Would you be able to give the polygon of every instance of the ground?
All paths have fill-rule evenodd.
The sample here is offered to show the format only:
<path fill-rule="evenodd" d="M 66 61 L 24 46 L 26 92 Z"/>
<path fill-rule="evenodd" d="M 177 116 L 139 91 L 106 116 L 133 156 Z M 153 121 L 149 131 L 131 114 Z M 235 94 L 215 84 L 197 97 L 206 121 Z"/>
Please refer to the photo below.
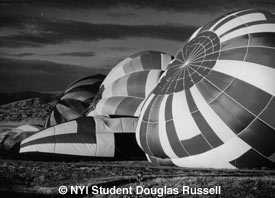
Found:
<path fill-rule="evenodd" d="M 21 197 L 61 197 L 61 196 L 58 192 L 58 188 L 63 185 L 68 187 L 77 185 L 88 186 L 88 195 L 85 194 L 78 197 L 159 197 L 153 191 L 149 194 L 136 195 L 134 190 L 132 195 L 92 195 L 92 186 L 99 186 L 111 189 L 114 185 L 118 188 L 127 188 L 131 187 L 134 189 L 138 186 L 145 188 L 159 189 L 178 188 L 178 195 L 167 195 L 167 197 L 183 197 L 182 186 L 195 187 L 208 187 L 221 186 L 221 195 L 184 195 L 184 197 L 275 197 L 275 170 L 227 170 L 223 169 L 219 170 L 209 169 L 192 169 L 172 167 L 158 167 L 150 165 L 148 162 L 144 161 L 139 162 L 129 161 L 113 162 L 115 161 L 104 162 L 100 161 L 86 162 L 63 163 L 57 162 L 39 162 L 11 160 L 0 160 L 0 173 L 1 177 L 0 184 L 1 192 L 12 192 Z M 69 194 L 62 196 L 63 197 L 75 197 Z M 161 194 L 161 189 L 157 191 Z"/>

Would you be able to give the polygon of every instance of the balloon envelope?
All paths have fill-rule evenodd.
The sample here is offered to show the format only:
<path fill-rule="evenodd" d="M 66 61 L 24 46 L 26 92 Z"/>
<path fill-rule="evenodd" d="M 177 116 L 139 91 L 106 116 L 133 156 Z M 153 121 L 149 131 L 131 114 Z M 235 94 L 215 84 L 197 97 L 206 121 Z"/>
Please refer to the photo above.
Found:
<path fill-rule="evenodd" d="M 74 82 L 66 88 L 60 99 L 48 117 L 43 128 L 47 128 L 67 121 L 75 119 L 81 116 L 85 111 L 91 104 L 95 95 L 98 91 L 100 85 L 104 79 L 106 75 L 92 75 L 80 79 Z"/>
<path fill-rule="evenodd" d="M 103 82 L 101 86 L 100 91 L 94 102 L 96 104 L 95 109 L 90 111 L 88 115 L 101 115 L 118 117 L 133 116 L 137 117 L 140 113 L 140 109 L 145 97 L 151 92 L 153 88 L 157 83 L 161 75 L 167 67 L 168 63 L 172 60 L 173 57 L 165 53 L 154 51 L 144 51 L 133 55 L 125 59 L 119 63 L 112 69 Z"/>
<path fill-rule="evenodd" d="M 20 148 L 20 155 L 26 155 L 32 159 L 37 159 L 41 158 L 46 159 L 77 159 L 77 157 L 83 157 L 80 159 L 99 159 L 122 160 L 130 159 L 132 160 L 145 159 L 144 153 L 136 143 L 135 132 L 137 122 L 137 118 L 109 118 L 101 116 L 96 116 L 94 117 L 81 117 L 71 121 L 48 128 L 37 133 L 22 141 Z"/>
<path fill-rule="evenodd" d="M 35 125 L 22 125 L 5 133 L 4 137 L 0 144 L 2 145 L 2 147 L 5 151 L 9 151 L 10 150 L 18 143 L 30 136 L 36 133 L 40 130 L 40 127 Z"/>
<path fill-rule="evenodd" d="M 151 162 L 158 164 L 172 164 L 183 167 L 238 168 L 275 167 L 275 97 L 275 18 L 273 14 L 259 10 L 245 10 L 228 14 L 210 22 L 196 31 L 184 44 L 161 78 L 158 84 L 147 98 L 142 109 L 137 128 L 137 141 Z"/>

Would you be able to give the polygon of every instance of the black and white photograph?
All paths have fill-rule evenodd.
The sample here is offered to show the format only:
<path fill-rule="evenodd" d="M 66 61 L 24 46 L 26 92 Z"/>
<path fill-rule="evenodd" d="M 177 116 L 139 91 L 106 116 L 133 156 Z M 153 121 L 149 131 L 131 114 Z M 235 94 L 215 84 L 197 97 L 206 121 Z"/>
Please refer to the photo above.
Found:
<path fill-rule="evenodd" d="M 275 198 L 275 0 L 64 0 L 0 0 L 0 197 L 43 198 L 137 197 L 218 198 Z"/>

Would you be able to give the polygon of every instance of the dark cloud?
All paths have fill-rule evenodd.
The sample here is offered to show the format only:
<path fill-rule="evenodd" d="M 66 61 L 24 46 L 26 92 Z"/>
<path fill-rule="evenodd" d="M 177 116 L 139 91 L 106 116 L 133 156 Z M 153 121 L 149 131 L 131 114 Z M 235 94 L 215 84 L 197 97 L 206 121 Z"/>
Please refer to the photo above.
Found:
<path fill-rule="evenodd" d="M 77 52 L 73 52 L 57 53 L 53 53 L 41 54 L 38 55 L 42 56 L 67 56 L 82 57 L 87 57 L 96 56 L 96 53 L 94 52 L 84 52 L 86 51 L 81 52 L 75 51 Z"/>
<path fill-rule="evenodd" d="M 85 57 L 89 57 L 97 55 L 94 53 L 96 52 L 70 52 L 66 53 L 60 53 L 55 55 L 64 56 L 74 56 Z"/>
<path fill-rule="evenodd" d="M 24 39 L 21 35 L 18 39 L 18 36 L 0 36 L 0 46 L 3 47 L 17 48 L 24 47 L 40 47 L 41 45 L 41 43 L 36 43 L 32 42 L 29 40 L 24 40 Z"/>
<path fill-rule="evenodd" d="M 129 25 L 107 24 L 93 24 L 84 22 L 80 22 L 64 20 L 49 20 L 44 18 L 18 17 L 12 16 L 14 17 L 1 17 L 1 21 L 8 21 L 10 23 L 4 22 L 2 26 L 4 28 L 9 28 L 13 29 L 19 27 L 18 34 L 4 37 L 0 37 L 0 42 L 1 46 L 14 47 L 21 47 L 25 46 L 36 47 L 48 44 L 58 44 L 73 41 L 88 41 L 106 39 L 120 39 L 128 37 L 146 37 L 164 39 L 170 40 L 183 41 L 191 35 L 191 33 L 198 27 L 188 26 L 177 26 L 172 24 L 156 25 Z"/>
<path fill-rule="evenodd" d="M 158 10 L 183 11 L 216 11 L 222 8 L 231 9 L 237 9 L 258 8 L 272 10 L 275 6 L 274 0 L 212 0 L 205 1 L 199 0 L 76 0 L 26 0 L 24 1 L 16 1 L 13 3 L 10 1 L 4 1 L 1 3 L 12 4 L 17 5 L 18 4 L 27 4 L 41 6 L 47 6 L 60 8 L 65 9 L 84 9 L 95 8 L 106 9 L 116 7 L 122 7 L 145 8 L 150 8 Z"/>
<path fill-rule="evenodd" d="M 23 57 L 28 56 L 37 55 L 33 53 L 20 53 L 18 54 L 14 54 L 11 56 L 19 57 Z"/>
<path fill-rule="evenodd" d="M 139 14 L 132 13 L 128 13 L 124 12 L 118 13 L 112 12 L 114 13 L 109 13 L 105 14 L 105 16 L 112 17 L 112 18 L 127 17 L 137 17 L 138 15 Z"/>
<path fill-rule="evenodd" d="M 4 52 L 0 52 L 0 56 L 8 57 L 6 56 L 11 57 L 22 57 L 36 55 L 38 54 L 32 53 L 21 53 L 15 54 Z"/>
<path fill-rule="evenodd" d="M 4 58 L 0 58 L 0 83 L 5 86 L 0 86 L 0 92 L 12 92 L 28 90 L 31 91 L 57 91 L 64 90 L 71 82 L 84 76 L 96 74 L 101 73 L 106 73 L 109 71 L 107 69 L 103 68 L 92 69 L 78 66 L 62 64 L 47 61 L 31 60 L 25 60 Z"/>
<path fill-rule="evenodd" d="M 123 52 L 130 51 L 134 50 L 134 48 L 124 47 L 109 47 L 110 50 L 121 51 Z"/>

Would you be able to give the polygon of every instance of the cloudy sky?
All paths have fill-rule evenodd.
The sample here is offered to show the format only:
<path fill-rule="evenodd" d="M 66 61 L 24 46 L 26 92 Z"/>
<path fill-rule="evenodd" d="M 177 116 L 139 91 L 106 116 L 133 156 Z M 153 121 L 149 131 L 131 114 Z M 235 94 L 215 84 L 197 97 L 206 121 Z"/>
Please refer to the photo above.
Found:
<path fill-rule="evenodd" d="M 210 0 L 206 1 L 198 0 L 76 0 L 44 0 L 16 0 L 0 0 L 0 92 L 34 91 L 51 92 L 63 90 L 71 82 L 81 77 L 99 73 L 107 74 L 110 69 L 126 57 L 143 50 L 155 50 L 164 52 L 174 55 L 181 46 L 184 40 L 188 38 L 198 27 L 217 17 L 238 9 L 261 8 L 275 13 L 275 0 Z"/>

